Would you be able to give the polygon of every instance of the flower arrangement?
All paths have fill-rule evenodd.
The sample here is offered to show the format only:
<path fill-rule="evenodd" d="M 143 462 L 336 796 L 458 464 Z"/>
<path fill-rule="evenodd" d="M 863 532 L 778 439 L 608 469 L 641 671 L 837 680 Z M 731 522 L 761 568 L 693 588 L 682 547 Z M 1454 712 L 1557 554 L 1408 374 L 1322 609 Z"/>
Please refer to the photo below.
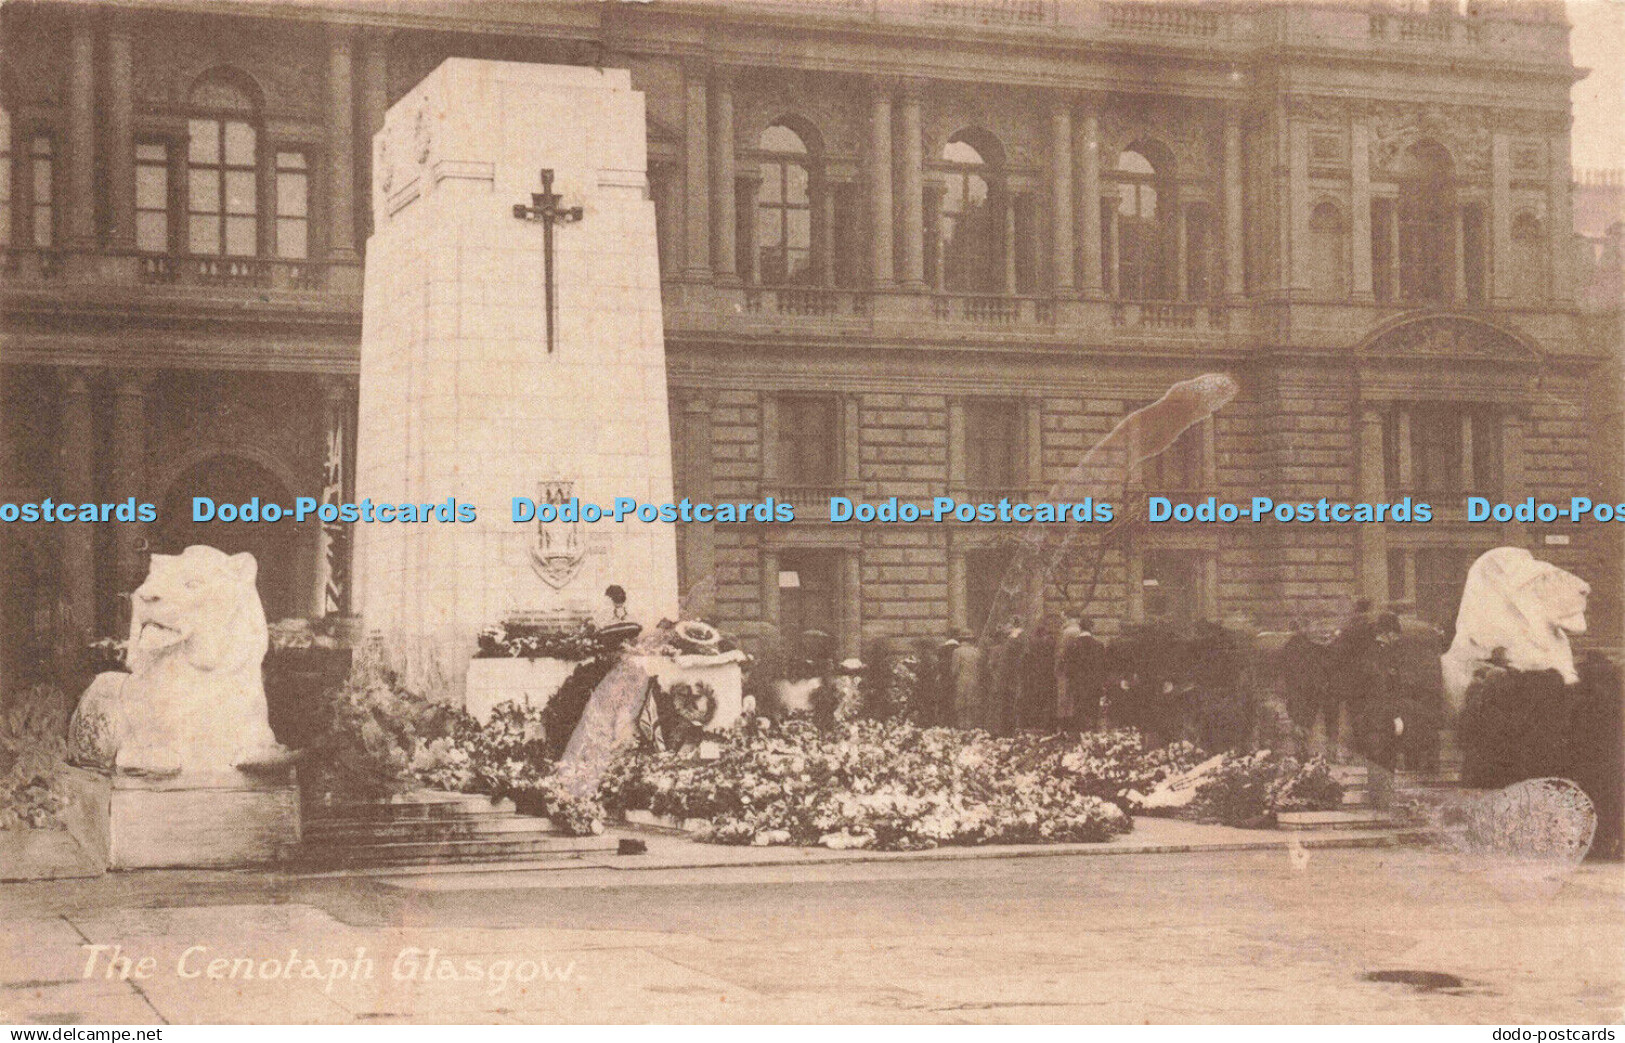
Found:
<path fill-rule="evenodd" d="M 602 645 L 592 624 L 588 622 L 572 630 L 561 631 L 536 624 L 506 621 L 484 628 L 477 636 L 478 648 L 474 658 L 551 658 L 569 661 L 581 661 L 597 655 Z"/>
<path fill-rule="evenodd" d="M 554 777 L 555 759 L 550 753 L 553 743 L 549 740 L 546 711 L 509 701 L 497 706 L 483 726 L 465 712 L 459 716 L 449 734 L 420 745 L 412 767 L 417 781 L 433 788 L 489 795 L 495 799 L 511 799 L 520 813 L 547 817 L 562 831 L 571 835 L 589 835 L 603 832 L 605 812 L 596 801 L 581 800 L 557 784 Z"/>
<path fill-rule="evenodd" d="M 1336 809 L 1342 805 L 1343 788 L 1331 775 L 1330 768 L 1323 757 L 1317 756 L 1305 762 L 1264 749 L 1253 754 L 1229 759 L 1198 789 L 1190 806 L 1190 812 L 1199 820 L 1249 828 L 1270 827 L 1280 812 Z"/>
<path fill-rule="evenodd" d="M 72 707 L 67 697 L 55 687 L 40 685 L 22 692 L 0 715 L 0 829 L 49 829 L 61 824 L 57 816 L 66 807 L 69 799 L 61 783 L 65 765 L 67 726 Z"/>
<path fill-rule="evenodd" d="M 375 799 L 403 792 L 417 783 L 413 768 L 423 746 L 452 734 L 463 712 L 404 689 L 375 653 L 359 655 L 345 683 L 327 691 L 315 708 L 312 738 L 302 763 L 301 783 L 317 796 L 353 799 Z"/>
<path fill-rule="evenodd" d="M 638 809 L 676 818 L 705 820 L 697 838 L 722 844 L 815 844 L 829 847 L 898 850 L 946 845 L 1102 841 L 1132 828 L 1129 817 L 1117 803 L 1126 789 L 1166 775 L 1195 755 L 1188 746 L 1147 756 L 1133 733 L 1105 733 L 1105 737 L 995 737 L 982 732 L 920 727 L 901 721 L 852 720 L 823 731 L 809 720 L 794 718 L 781 722 L 752 719 L 723 737 L 719 758 L 705 762 L 646 750 L 629 751 L 616 760 L 599 791 L 600 801 L 611 811 Z"/>

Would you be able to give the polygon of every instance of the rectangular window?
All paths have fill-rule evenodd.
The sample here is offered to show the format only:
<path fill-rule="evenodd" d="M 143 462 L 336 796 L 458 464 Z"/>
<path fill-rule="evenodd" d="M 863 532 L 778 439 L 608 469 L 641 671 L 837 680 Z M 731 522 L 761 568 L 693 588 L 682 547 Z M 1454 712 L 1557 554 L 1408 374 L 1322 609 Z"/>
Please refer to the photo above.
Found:
<path fill-rule="evenodd" d="M 1398 407 L 1385 418 L 1384 431 L 1385 474 L 1388 491 L 1438 497 L 1481 495 L 1493 498 L 1501 495 L 1503 470 L 1500 413 L 1492 407 L 1465 407 L 1453 404 L 1421 403 Z"/>
<path fill-rule="evenodd" d="M 1194 623 L 1202 615 L 1201 579 L 1202 557 L 1199 552 L 1183 551 L 1153 550 L 1145 553 L 1142 566 L 1142 587 L 1144 620 L 1182 628 Z"/>
<path fill-rule="evenodd" d="M 1411 600 L 1407 582 L 1407 559 L 1409 552 L 1401 550 L 1389 550 L 1386 555 L 1388 595 L 1389 602 L 1407 602 Z"/>
<path fill-rule="evenodd" d="M 202 255 L 252 256 L 258 253 L 257 133 L 253 127 L 237 120 L 195 119 L 189 122 L 188 179 L 188 237 L 190 253 Z"/>
<path fill-rule="evenodd" d="M 11 126 L 9 112 L 0 107 L 0 247 L 8 246 L 11 240 L 12 222 L 12 171 Z"/>
<path fill-rule="evenodd" d="M 1421 495 L 1458 495 L 1463 489 L 1463 425 L 1460 410 L 1449 407 L 1423 405 L 1412 409 L 1411 426 L 1413 487 Z"/>
<path fill-rule="evenodd" d="M 833 396 L 786 396 L 778 402 L 780 478 L 785 486 L 832 489 L 840 480 L 839 400 Z"/>
<path fill-rule="evenodd" d="M 309 179 L 306 155 L 300 152 L 278 152 L 276 159 L 276 253 L 279 258 L 300 260 L 308 258 L 309 200 Z"/>
<path fill-rule="evenodd" d="M 1454 548 L 1418 549 L 1415 553 L 1415 609 L 1418 616 L 1449 633 L 1455 624 L 1460 607 L 1466 575 L 1480 551 Z"/>
<path fill-rule="evenodd" d="M 1371 202 L 1371 263 L 1374 296 L 1379 301 L 1391 301 L 1395 295 L 1392 234 L 1393 200 L 1379 197 Z"/>
<path fill-rule="evenodd" d="M 786 646 L 795 650 L 795 658 L 817 660 L 832 657 L 838 643 L 840 619 L 839 594 L 839 552 L 831 550 L 799 550 L 781 553 L 779 557 L 779 627 Z"/>
<path fill-rule="evenodd" d="M 169 149 L 164 143 L 138 143 L 135 147 L 135 225 L 137 249 L 143 253 L 160 254 L 168 253 L 170 249 L 170 200 Z"/>
<path fill-rule="evenodd" d="M 1001 584 L 1015 553 L 1012 546 L 997 546 L 967 551 L 964 556 L 965 625 L 980 637 L 985 625 L 991 622 L 997 627 L 1010 623 L 1008 619 L 990 620 Z"/>
<path fill-rule="evenodd" d="M 1204 431 L 1202 423 L 1198 423 L 1185 430 L 1174 443 L 1162 452 L 1144 461 L 1142 465 L 1142 485 L 1153 494 L 1169 491 L 1190 491 L 1201 489 L 1204 484 Z"/>
<path fill-rule="evenodd" d="M 47 135 L 35 135 L 30 142 L 31 215 L 32 242 L 36 248 L 49 249 L 54 243 L 55 208 L 54 179 L 54 147 L 52 138 Z"/>
<path fill-rule="evenodd" d="M 1023 424 L 1023 411 L 1019 402 L 1010 401 L 971 400 L 964 407 L 965 479 L 971 499 L 1020 495 L 1025 479 Z"/>

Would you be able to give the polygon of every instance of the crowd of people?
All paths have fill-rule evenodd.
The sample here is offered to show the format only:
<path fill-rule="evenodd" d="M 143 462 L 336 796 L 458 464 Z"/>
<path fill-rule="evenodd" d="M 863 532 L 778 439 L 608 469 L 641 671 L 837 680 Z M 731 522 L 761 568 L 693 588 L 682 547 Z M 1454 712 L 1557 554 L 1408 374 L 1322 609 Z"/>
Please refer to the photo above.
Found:
<path fill-rule="evenodd" d="M 1360 602 L 1348 618 L 1328 633 L 1297 622 L 1285 634 L 1253 634 L 1203 621 L 1183 630 L 1163 623 L 1142 624 L 1110 638 L 1100 636 L 1090 618 L 1075 612 L 1046 616 L 1029 628 L 1009 623 L 982 644 L 963 628 L 943 640 L 919 642 L 910 651 L 920 663 L 922 691 L 938 694 L 916 709 L 929 722 L 1008 734 L 1016 730 L 1079 731 L 1110 727 L 1134 727 L 1155 743 L 1186 739 L 1212 751 L 1236 748 L 1280 732 L 1384 762 L 1404 761 L 1410 768 L 1434 766 L 1443 705 L 1437 658 L 1446 646 L 1443 633 L 1421 621 Z"/>

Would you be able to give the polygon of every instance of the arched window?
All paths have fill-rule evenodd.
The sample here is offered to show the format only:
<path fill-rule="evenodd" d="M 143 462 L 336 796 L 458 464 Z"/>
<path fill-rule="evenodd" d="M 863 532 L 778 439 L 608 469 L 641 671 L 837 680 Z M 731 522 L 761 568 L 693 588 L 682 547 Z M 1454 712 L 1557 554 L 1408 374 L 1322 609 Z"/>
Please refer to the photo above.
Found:
<path fill-rule="evenodd" d="M 1347 227 L 1342 210 L 1336 203 L 1328 200 L 1318 204 L 1311 213 L 1309 222 L 1310 242 L 1310 259 L 1309 272 L 1311 288 L 1316 295 L 1323 298 L 1338 299 L 1345 297 L 1348 291 Z"/>
<path fill-rule="evenodd" d="M 187 240 L 190 253 L 197 255 L 253 256 L 259 252 L 259 202 L 258 179 L 259 149 L 258 104 L 246 86 L 228 70 L 218 70 L 203 76 L 192 89 L 189 101 L 194 114 L 188 121 Z"/>
<path fill-rule="evenodd" d="M 956 135 L 942 150 L 940 172 L 942 191 L 938 231 L 944 288 L 950 292 L 997 293 L 1004 285 L 1002 258 L 1002 222 L 995 219 L 993 165 L 983 151 L 961 136 Z"/>
<path fill-rule="evenodd" d="M 1445 149 L 1435 142 L 1424 140 L 1416 143 L 1406 153 L 1399 170 L 1398 218 L 1399 282 L 1400 296 L 1406 300 L 1437 301 L 1446 299 L 1454 292 L 1455 235 L 1455 187 L 1451 157 Z"/>
<path fill-rule="evenodd" d="M 1164 299 L 1170 296 L 1164 212 L 1169 203 L 1163 174 L 1146 154 L 1133 148 L 1119 154 L 1114 174 L 1118 196 L 1114 215 L 1117 270 L 1117 295 L 1132 300 Z"/>
<path fill-rule="evenodd" d="M 794 284 L 811 282 L 813 278 L 813 223 L 811 153 L 803 137 L 787 125 L 776 124 L 764 130 L 758 142 L 761 181 L 756 204 L 757 271 L 763 284 Z"/>
<path fill-rule="evenodd" d="M 1512 293 L 1514 299 L 1526 302 L 1542 300 L 1546 295 L 1546 255 L 1544 229 L 1540 220 L 1532 211 L 1524 210 L 1519 212 L 1513 219 L 1510 230 L 1511 235 Z"/>

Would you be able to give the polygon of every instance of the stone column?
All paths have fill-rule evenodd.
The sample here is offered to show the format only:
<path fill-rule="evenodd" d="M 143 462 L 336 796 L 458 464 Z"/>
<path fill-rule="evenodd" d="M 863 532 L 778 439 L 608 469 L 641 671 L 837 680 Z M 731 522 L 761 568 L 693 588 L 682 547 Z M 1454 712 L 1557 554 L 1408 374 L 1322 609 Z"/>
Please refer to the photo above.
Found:
<path fill-rule="evenodd" d="M 132 497 L 140 503 L 146 491 L 145 456 L 146 415 L 145 410 L 145 392 L 151 381 L 150 371 L 130 370 L 118 374 L 113 383 L 110 499 L 117 505 Z M 141 552 L 144 525 L 135 521 L 118 524 L 114 530 L 115 548 L 115 589 L 120 592 L 132 591 L 143 579 Z"/>
<path fill-rule="evenodd" d="M 108 242 L 114 251 L 132 251 L 135 246 L 135 180 L 134 171 L 132 42 L 128 16 L 121 12 L 110 12 L 107 38 L 107 105 L 106 122 L 109 153 L 106 164 L 107 182 L 110 195 Z"/>
<path fill-rule="evenodd" d="M 910 80 L 904 82 L 901 99 L 901 118 L 899 130 L 902 152 L 901 180 L 902 252 L 901 280 L 906 288 L 917 292 L 925 289 L 923 251 L 924 245 L 923 186 L 923 136 L 921 106 L 921 83 Z"/>
<path fill-rule="evenodd" d="M 1466 300 L 1465 207 L 1459 200 L 1452 207 L 1451 226 L 1451 238 L 1453 249 L 1451 300 L 1459 302 Z"/>
<path fill-rule="evenodd" d="M 709 102 L 710 127 L 709 140 L 710 151 L 709 162 L 710 203 L 712 216 L 710 253 L 713 276 L 721 283 L 737 283 L 738 267 L 736 255 L 737 229 L 733 111 L 733 75 L 731 71 L 718 69 L 712 75 Z"/>
<path fill-rule="evenodd" d="M 737 276 L 742 281 L 756 286 L 762 281 L 759 265 L 760 249 L 760 233 L 757 217 L 757 206 L 761 185 L 760 171 L 753 169 L 750 173 L 736 178 L 735 210 L 737 222 L 743 234 L 738 238 L 743 244 L 743 255 L 736 258 Z M 814 241 L 812 245 L 815 263 L 821 263 L 823 248 L 818 221 L 813 221 Z M 810 200 L 814 207 L 822 205 L 815 191 Z"/>
<path fill-rule="evenodd" d="M 94 88 L 95 80 L 95 39 L 88 9 L 76 8 L 71 16 L 70 65 L 68 76 L 67 190 L 62 201 L 64 209 L 65 245 L 71 249 L 90 250 L 96 246 L 94 160 L 96 124 Z M 132 157 L 122 157 L 126 162 L 134 162 Z"/>
<path fill-rule="evenodd" d="M 62 371 L 57 452 L 58 503 L 95 503 L 93 466 L 94 456 L 94 435 L 91 388 L 84 370 L 73 368 Z M 78 665 L 80 647 L 94 636 L 96 628 L 95 581 L 95 525 L 67 523 L 56 526 L 61 542 L 62 581 L 70 662 Z"/>
<path fill-rule="evenodd" d="M 1177 205 L 1175 212 L 1175 262 L 1176 300 L 1185 301 L 1189 298 L 1188 263 L 1188 232 L 1186 208 L 1182 205 Z"/>
<path fill-rule="evenodd" d="M 329 241 L 328 260 L 338 262 L 353 262 L 358 259 L 355 248 L 354 155 L 354 126 L 352 92 L 352 29 L 344 26 L 330 26 L 328 40 L 329 57 L 327 119 L 329 159 Z"/>
<path fill-rule="evenodd" d="M 1079 166 L 1081 235 L 1080 249 L 1081 271 L 1080 289 L 1085 296 L 1099 296 L 1106 284 L 1102 273 L 1100 162 L 1099 126 L 1098 115 L 1089 111 L 1082 120 L 1079 146 L 1076 152 L 1076 160 Z"/>
<path fill-rule="evenodd" d="M 1497 132 L 1492 137 L 1490 226 L 1492 238 L 1491 288 L 1489 296 L 1493 301 L 1504 302 L 1512 296 L 1514 283 L 1511 255 L 1511 223 L 1512 219 L 1510 141 L 1505 133 Z"/>
<path fill-rule="evenodd" d="M 929 270 L 929 290 L 938 294 L 945 292 L 945 272 L 943 243 L 941 236 L 942 212 L 945 190 L 940 182 L 934 181 L 924 188 L 924 234 L 930 247 L 927 253 L 927 263 Z"/>
<path fill-rule="evenodd" d="M 1528 495 L 1526 470 L 1525 437 L 1526 421 L 1519 409 L 1509 408 L 1502 414 L 1501 423 L 1502 481 L 1501 497 L 1507 502 L 1515 503 Z M 1502 524 L 1503 544 L 1513 546 L 1526 546 L 1528 537 L 1525 523 L 1514 521 Z"/>
<path fill-rule="evenodd" d="M 1551 291 L 1553 301 L 1560 304 L 1572 302 L 1574 298 L 1573 271 L 1572 263 L 1574 251 L 1573 222 L 1571 191 L 1571 153 L 1570 134 L 1566 131 L 1551 140 L 1549 202 L 1550 217 L 1546 229 L 1550 245 Z"/>
<path fill-rule="evenodd" d="M 1245 294 L 1245 272 L 1242 158 L 1241 154 L 1242 142 L 1241 114 L 1237 106 L 1232 105 L 1226 109 L 1224 128 L 1224 182 L 1223 205 L 1224 209 L 1225 293 L 1228 298 L 1239 298 Z"/>
<path fill-rule="evenodd" d="M 839 555 L 842 572 L 840 596 L 842 606 L 840 644 L 837 654 L 845 658 L 856 657 L 861 653 L 862 637 L 862 615 L 861 550 L 854 548 Z"/>
<path fill-rule="evenodd" d="M 707 280 L 711 277 L 708 157 L 707 70 L 697 63 L 685 66 L 685 198 L 684 203 L 685 225 L 685 277 L 694 280 Z"/>
<path fill-rule="evenodd" d="M 1359 491 L 1364 503 L 1380 502 L 1386 500 L 1383 431 L 1383 414 L 1377 406 L 1368 404 L 1360 408 L 1359 449 Z M 1356 525 L 1359 560 L 1359 584 L 1362 595 L 1381 605 L 1390 600 L 1387 585 L 1387 552 L 1385 526 L 1381 524 Z"/>
<path fill-rule="evenodd" d="M 709 502 L 712 492 L 712 405 L 705 393 L 693 393 L 685 398 L 682 409 L 684 466 L 682 476 L 682 494 L 696 502 Z M 682 589 L 690 611 L 697 616 L 707 616 L 715 611 L 715 595 L 710 596 L 709 604 L 694 603 L 694 591 L 715 574 L 715 527 L 711 525 L 686 525 L 679 528 L 682 544 Z"/>
<path fill-rule="evenodd" d="M 1007 188 L 1004 193 L 1003 218 L 1003 259 L 1004 267 L 1003 292 L 1011 297 L 1016 294 L 1018 286 L 1017 277 L 1016 206 L 1017 194 Z"/>
<path fill-rule="evenodd" d="M 1122 293 L 1119 281 L 1120 252 L 1119 229 L 1115 207 L 1106 212 L 1104 218 L 1104 233 L 1107 245 L 1105 262 L 1104 287 L 1108 296 L 1117 297 Z"/>
<path fill-rule="evenodd" d="M 348 421 L 350 390 L 345 381 L 337 378 L 322 378 L 320 382 L 320 418 L 324 457 L 319 497 L 324 504 L 345 502 L 345 487 L 347 482 L 346 449 L 349 427 Z M 312 618 L 324 618 L 331 611 L 343 611 L 345 570 L 341 567 L 336 583 L 330 561 L 335 531 L 343 532 L 343 523 L 318 523 L 312 527 L 313 542 L 311 598 L 309 608 Z M 328 592 L 331 585 L 339 596 L 329 599 Z"/>
<path fill-rule="evenodd" d="M 1069 102 L 1061 100 L 1053 103 L 1051 110 L 1051 128 L 1052 284 L 1056 296 L 1071 296 L 1075 291 L 1074 237 L 1072 136 L 1073 132 Z"/>
<path fill-rule="evenodd" d="M 1372 242 L 1370 174 L 1370 126 L 1362 121 L 1355 121 L 1351 127 L 1351 177 L 1350 254 L 1353 298 L 1358 301 L 1370 301 L 1373 297 Z"/>
<path fill-rule="evenodd" d="M 836 257 L 835 253 L 836 231 L 836 184 L 823 176 L 819 182 L 817 202 L 820 220 L 814 223 L 817 236 L 818 264 L 817 276 L 821 286 L 831 289 L 835 284 Z"/>
<path fill-rule="evenodd" d="M 1298 291 L 1307 289 L 1310 283 L 1309 263 L 1310 259 L 1308 222 L 1309 212 L 1308 147 L 1308 128 L 1302 121 L 1289 119 L 1287 123 L 1288 143 L 1288 239 L 1286 244 L 1289 263 L 1283 267 L 1283 290 Z"/>
<path fill-rule="evenodd" d="M 871 218 L 871 284 L 876 288 L 889 288 L 894 282 L 893 259 L 893 221 L 891 100 L 883 84 L 876 84 L 871 102 L 871 139 L 868 171 Z"/>
<path fill-rule="evenodd" d="M 359 118 L 362 146 L 359 150 L 362 184 L 367 187 L 369 196 L 373 175 L 373 138 L 382 128 L 388 105 L 388 35 L 379 31 L 370 31 L 362 37 L 360 85 L 359 90 Z M 362 226 L 370 236 L 372 228 L 372 205 L 363 205 Z"/>

